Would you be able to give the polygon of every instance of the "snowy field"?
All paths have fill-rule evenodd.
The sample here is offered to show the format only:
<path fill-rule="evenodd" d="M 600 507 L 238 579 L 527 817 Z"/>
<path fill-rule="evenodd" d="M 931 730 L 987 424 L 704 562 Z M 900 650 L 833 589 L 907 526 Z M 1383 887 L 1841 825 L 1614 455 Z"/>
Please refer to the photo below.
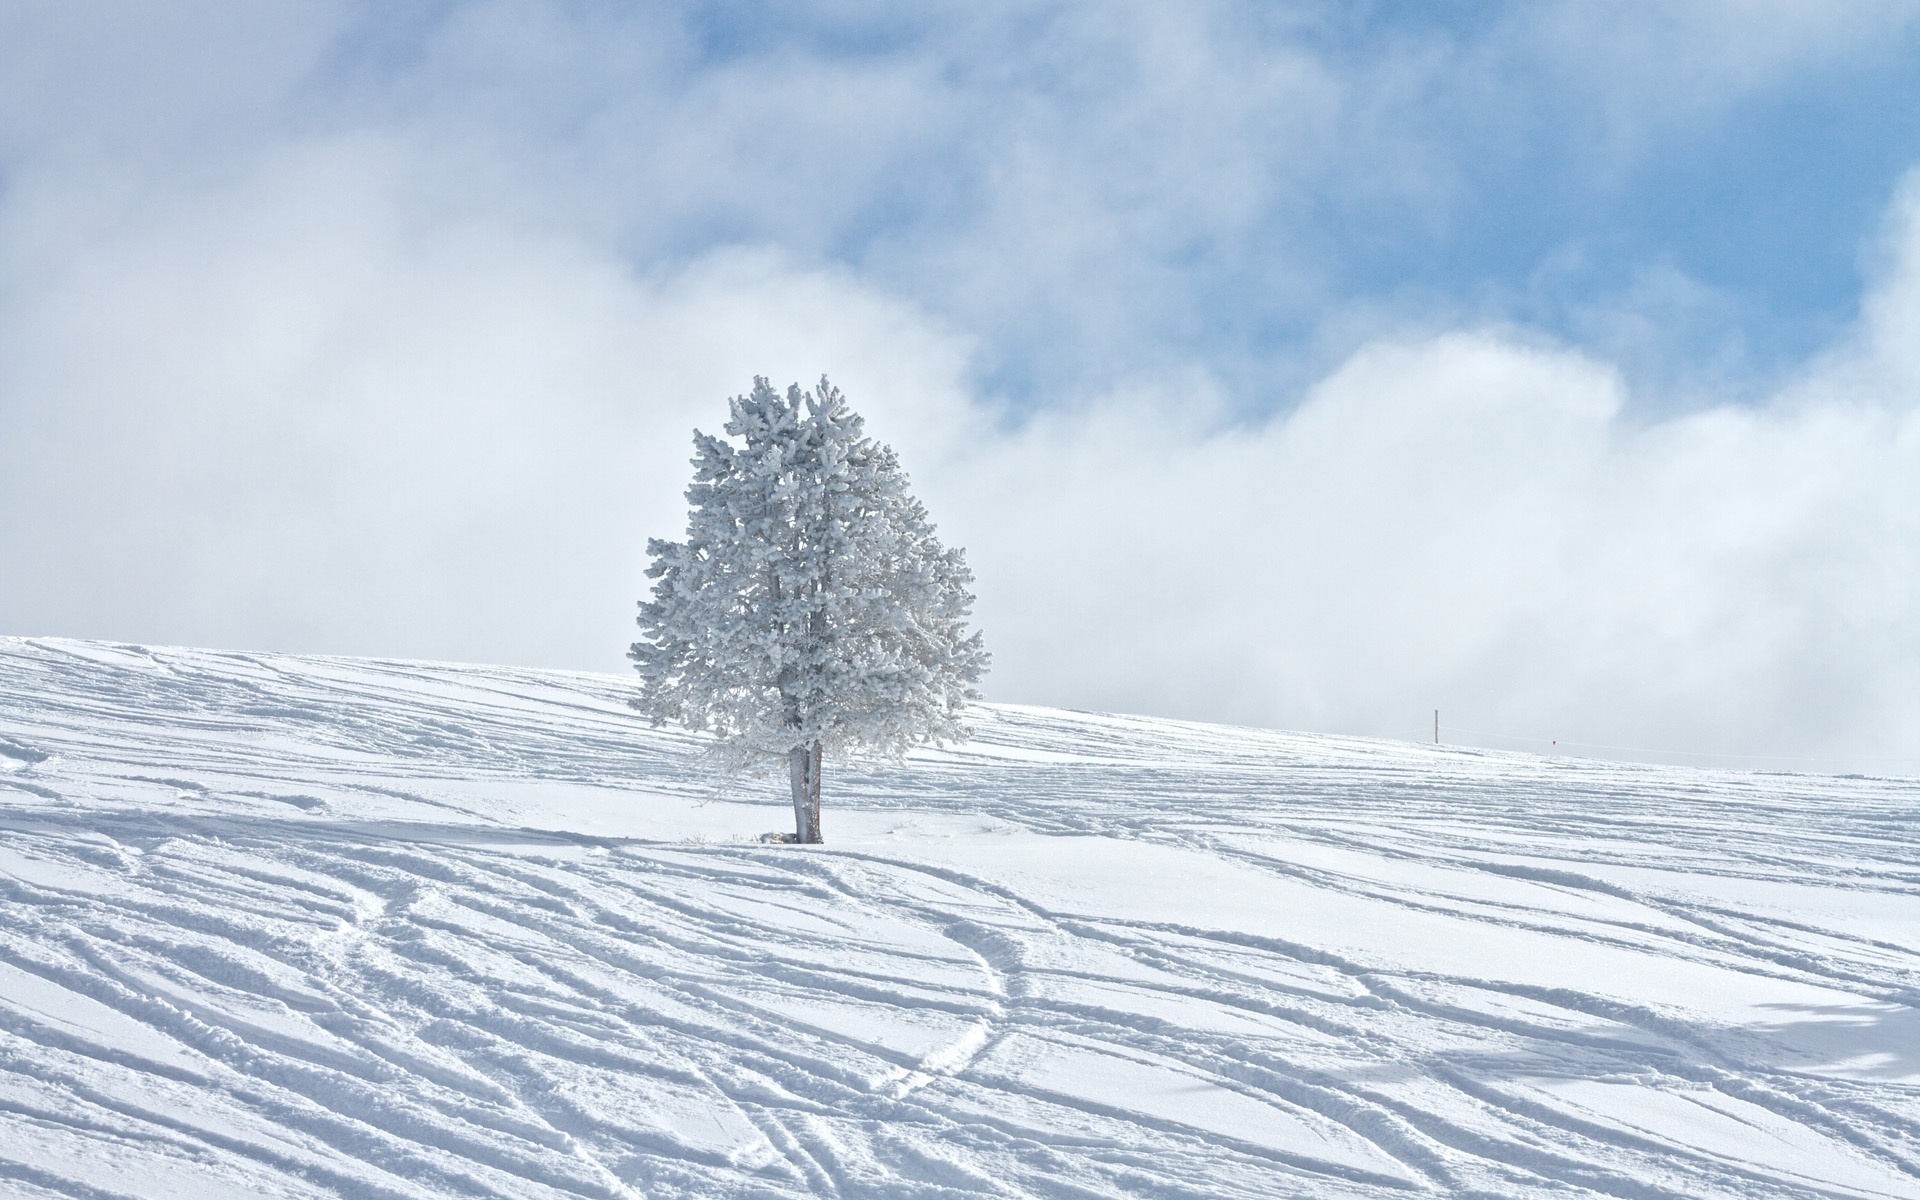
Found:
<path fill-rule="evenodd" d="M 829 766 L 824 848 L 757 845 L 757 834 L 792 827 L 778 782 L 717 787 L 697 770 L 691 739 L 645 728 L 623 707 L 630 680 L 554 672 L 0 639 L 0 1195 L 27 1197 L 1383 1197 L 1920 1197 L 1920 783 L 1653 768 L 1007 707 L 982 708 L 971 746 L 860 774 Z"/>

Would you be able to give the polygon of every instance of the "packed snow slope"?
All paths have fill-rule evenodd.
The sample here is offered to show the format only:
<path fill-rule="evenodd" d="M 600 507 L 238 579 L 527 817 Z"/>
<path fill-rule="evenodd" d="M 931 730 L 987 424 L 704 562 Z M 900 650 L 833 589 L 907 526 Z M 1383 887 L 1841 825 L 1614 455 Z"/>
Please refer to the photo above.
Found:
<path fill-rule="evenodd" d="M 989 705 L 969 746 L 865 771 L 829 766 L 825 848 L 758 844 L 755 835 L 791 826 L 778 781 L 718 786 L 700 770 L 695 739 L 638 723 L 626 679 L 557 672 L 0 639 L 0 1194 L 12 1197 L 1386 1197 L 1920 1197 L 1920 785 L 1908 780 L 1712 773 Z"/>

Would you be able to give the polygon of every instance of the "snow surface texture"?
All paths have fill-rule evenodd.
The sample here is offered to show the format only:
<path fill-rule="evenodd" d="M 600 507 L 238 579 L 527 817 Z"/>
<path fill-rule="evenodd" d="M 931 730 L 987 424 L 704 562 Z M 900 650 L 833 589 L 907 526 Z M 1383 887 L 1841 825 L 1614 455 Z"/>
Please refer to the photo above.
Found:
<path fill-rule="evenodd" d="M 1653 768 L 1017 708 L 984 707 L 973 744 L 867 774 L 829 766 L 825 848 L 754 844 L 789 815 L 784 780 L 714 796 L 685 736 L 647 730 L 624 706 L 632 681 L 581 674 L 0 639 L 0 1195 L 34 1197 L 773 1197 L 1920 1196 L 1920 783 Z"/>

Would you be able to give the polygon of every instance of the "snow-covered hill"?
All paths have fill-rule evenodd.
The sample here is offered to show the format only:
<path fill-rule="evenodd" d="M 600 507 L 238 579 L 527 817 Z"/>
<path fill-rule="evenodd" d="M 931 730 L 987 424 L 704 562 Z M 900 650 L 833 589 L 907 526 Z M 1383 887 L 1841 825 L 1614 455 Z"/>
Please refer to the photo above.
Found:
<path fill-rule="evenodd" d="M 1920 1196 L 1920 783 L 1662 769 L 1006 707 L 982 709 L 975 743 L 898 768 L 829 772 L 824 849 L 756 844 L 792 820 L 777 783 L 714 790 L 686 737 L 646 729 L 623 707 L 630 681 L 575 673 L 0 639 L 0 1195 L 105 1197 L 769 1197 Z"/>

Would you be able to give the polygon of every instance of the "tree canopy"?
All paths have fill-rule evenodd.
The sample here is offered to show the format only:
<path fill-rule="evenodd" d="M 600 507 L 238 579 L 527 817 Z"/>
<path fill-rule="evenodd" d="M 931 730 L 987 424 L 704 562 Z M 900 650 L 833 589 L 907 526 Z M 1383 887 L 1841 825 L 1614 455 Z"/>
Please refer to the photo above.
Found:
<path fill-rule="evenodd" d="M 915 745 L 964 739 L 961 716 L 989 662 L 980 633 L 968 631 L 972 577 L 961 550 L 943 547 L 891 449 L 866 436 L 863 421 L 824 376 L 811 392 L 792 384 L 783 396 L 758 376 L 750 393 L 732 398 L 725 439 L 696 431 L 686 541 L 649 540 L 653 598 L 640 604 L 641 637 L 629 654 L 644 683 L 634 706 L 654 718 L 713 732 L 715 752 L 737 767 L 785 758 L 793 775 L 798 839 L 818 842 L 819 768 L 827 751 L 899 755 Z"/>

